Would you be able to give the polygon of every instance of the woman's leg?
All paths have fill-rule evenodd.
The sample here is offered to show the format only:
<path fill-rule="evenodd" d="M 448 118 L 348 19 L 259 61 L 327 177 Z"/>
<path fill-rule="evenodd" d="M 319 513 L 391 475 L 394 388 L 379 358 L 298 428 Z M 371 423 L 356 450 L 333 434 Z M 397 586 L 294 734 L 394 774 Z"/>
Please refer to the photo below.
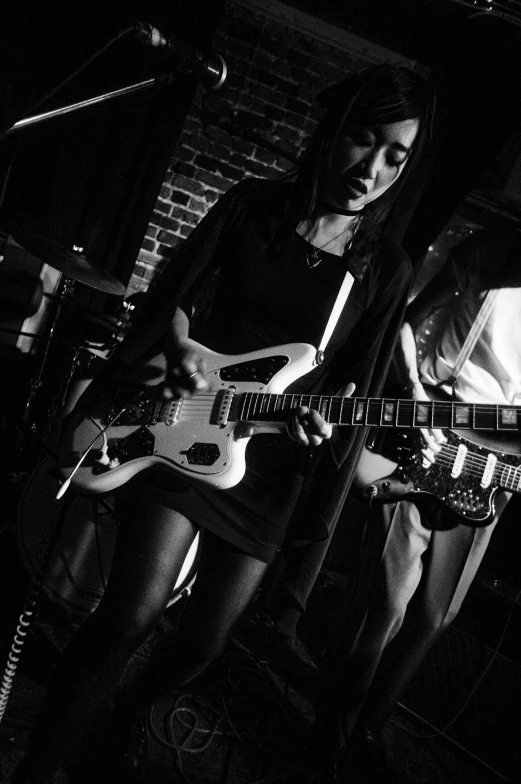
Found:
<path fill-rule="evenodd" d="M 433 644 L 455 617 L 468 590 L 485 553 L 495 525 L 512 494 L 502 493 L 496 500 L 496 515 L 492 524 L 484 528 L 474 528 L 461 524 L 452 529 L 433 533 L 429 554 L 417 595 L 401 630 L 386 652 L 381 669 L 364 705 L 362 721 L 365 725 L 375 729 L 381 728 Z"/>
<path fill-rule="evenodd" d="M 357 722 L 359 713 L 373 681 L 385 648 L 400 629 L 408 604 L 415 592 L 422 574 L 422 556 L 429 544 L 431 532 L 422 525 L 419 511 L 415 505 L 405 500 L 395 505 L 385 505 L 382 509 L 382 523 L 388 531 L 382 559 L 379 588 L 374 601 L 367 612 L 347 658 L 342 658 L 342 651 L 337 656 L 331 683 L 327 689 L 331 694 L 323 722 L 327 734 L 332 735 L 333 747 L 339 747 L 350 738 Z"/>
<path fill-rule="evenodd" d="M 253 597 L 268 567 L 265 563 L 245 553 L 205 530 L 203 539 L 200 563 L 191 596 L 177 629 L 171 636 L 167 634 L 153 652 L 143 670 L 136 679 L 132 689 L 133 697 L 138 706 L 149 706 L 166 691 L 182 687 L 199 674 L 224 651 L 235 625 Z"/>
<path fill-rule="evenodd" d="M 76 750 L 92 725 L 102 714 L 113 698 L 130 657 L 150 633 L 164 610 L 196 532 L 195 526 L 183 516 L 161 505 L 135 500 L 127 507 L 121 525 L 108 584 L 99 606 L 80 628 L 65 650 L 51 683 L 28 747 L 24 769 L 29 780 L 46 781 Z"/>

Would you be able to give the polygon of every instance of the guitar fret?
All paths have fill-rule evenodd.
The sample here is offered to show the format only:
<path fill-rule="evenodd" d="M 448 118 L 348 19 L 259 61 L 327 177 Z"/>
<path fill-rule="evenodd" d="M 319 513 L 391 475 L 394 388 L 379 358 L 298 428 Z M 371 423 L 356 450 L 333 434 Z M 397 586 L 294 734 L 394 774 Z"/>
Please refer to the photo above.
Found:
<path fill-rule="evenodd" d="M 410 427 L 413 425 L 414 417 L 414 403 L 410 400 L 399 400 L 398 403 L 397 412 L 396 425 L 400 427 Z"/>
<path fill-rule="evenodd" d="M 497 423 L 497 430 L 520 430 L 520 420 L 518 412 L 518 407 L 512 406 L 498 406 Z"/>
<path fill-rule="evenodd" d="M 331 413 L 332 419 L 335 424 L 341 424 L 343 419 L 343 397 L 337 396 L 334 400 L 332 407 L 332 411 Z"/>
<path fill-rule="evenodd" d="M 248 410 L 249 417 L 247 418 L 255 419 L 256 410 L 257 402 L 257 393 L 252 393 L 250 397 L 250 401 L 249 412 Z"/>
<path fill-rule="evenodd" d="M 414 401 L 414 426 L 428 427 L 430 421 L 429 410 L 429 405 L 420 401 Z"/>
<path fill-rule="evenodd" d="M 497 419 L 497 415 L 498 407 L 490 405 L 488 406 L 474 406 L 473 409 L 472 425 L 473 429 L 494 430 Z"/>
<path fill-rule="evenodd" d="M 472 427 L 471 416 L 471 406 L 463 403 L 452 403 L 453 411 L 455 415 L 453 419 L 455 427 L 461 427 L 470 428 Z"/>
<path fill-rule="evenodd" d="M 239 400 L 238 410 L 237 414 L 240 421 L 244 421 L 246 418 L 245 413 L 247 406 L 247 400 L 248 394 L 244 393 Z"/>
<path fill-rule="evenodd" d="M 514 467 L 509 465 L 508 468 L 508 481 L 506 485 L 507 489 L 514 490 L 519 490 L 519 485 L 516 489 L 516 481 L 518 469 Z"/>
<path fill-rule="evenodd" d="M 382 420 L 385 424 L 391 426 L 395 424 L 397 406 L 395 405 L 394 401 L 390 400 L 382 400 Z"/>
<path fill-rule="evenodd" d="M 281 421 L 284 419 L 285 413 L 284 399 L 285 395 L 283 394 L 273 395 L 274 400 L 274 404 L 273 411 L 275 416 L 274 417 L 277 421 Z"/>
<path fill-rule="evenodd" d="M 354 424 L 354 420 L 355 400 L 357 399 L 350 397 L 352 398 L 345 398 L 341 399 L 340 408 L 340 419 L 341 423 L 346 425 L 350 425 Z"/>
<path fill-rule="evenodd" d="M 280 394 L 252 392 L 244 393 L 240 396 L 238 412 L 240 418 L 245 421 L 251 421 L 258 417 L 262 421 L 282 421 L 289 411 L 301 406 L 318 411 L 325 421 L 333 424 L 367 426 L 412 428 L 467 429 L 502 431 L 521 431 L 521 417 L 520 406 L 498 406 L 490 404 L 469 404 L 458 401 L 413 401 L 406 399 L 374 398 L 360 398 L 284 393 Z M 164 406 L 150 400 L 147 413 L 155 420 L 164 418 Z"/>

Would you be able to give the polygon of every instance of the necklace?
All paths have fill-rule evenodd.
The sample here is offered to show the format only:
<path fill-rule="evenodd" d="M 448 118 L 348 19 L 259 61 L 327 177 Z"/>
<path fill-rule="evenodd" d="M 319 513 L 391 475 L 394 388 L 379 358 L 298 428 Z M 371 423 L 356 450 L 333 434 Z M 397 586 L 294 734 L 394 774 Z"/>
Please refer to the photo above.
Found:
<path fill-rule="evenodd" d="M 319 205 L 324 208 L 325 208 L 331 213 L 340 215 L 351 216 L 360 216 L 364 209 L 364 207 L 354 210 L 345 209 L 338 207 L 334 206 L 323 200 L 319 200 Z"/>
<path fill-rule="evenodd" d="M 313 269 L 319 265 L 322 260 L 318 254 L 318 252 L 322 250 L 337 239 L 350 230 L 352 230 L 352 234 L 350 239 L 344 250 L 344 252 L 349 250 L 352 244 L 353 239 L 360 222 L 360 218 L 353 224 L 346 226 L 343 230 L 319 247 L 313 246 L 313 252 L 306 254 L 306 263 L 309 269 Z"/>

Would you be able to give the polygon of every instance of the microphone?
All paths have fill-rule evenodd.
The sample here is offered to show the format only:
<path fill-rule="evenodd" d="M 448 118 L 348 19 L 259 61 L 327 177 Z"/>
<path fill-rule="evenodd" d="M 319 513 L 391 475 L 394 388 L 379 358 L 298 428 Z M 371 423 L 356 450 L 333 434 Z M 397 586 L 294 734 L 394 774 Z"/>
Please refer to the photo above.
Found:
<path fill-rule="evenodd" d="M 178 60 L 178 67 L 182 72 L 194 74 L 202 86 L 214 90 L 219 89 L 225 82 L 227 75 L 227 64 L 221 55 L 212 51 L 204 53 L 194 46 L 178 38 L 164 35 L 159 29 L 148 23 L 139 21 L 135 26 L 135 32 L 139 40 L 147 45 L 164 51 Z"/>

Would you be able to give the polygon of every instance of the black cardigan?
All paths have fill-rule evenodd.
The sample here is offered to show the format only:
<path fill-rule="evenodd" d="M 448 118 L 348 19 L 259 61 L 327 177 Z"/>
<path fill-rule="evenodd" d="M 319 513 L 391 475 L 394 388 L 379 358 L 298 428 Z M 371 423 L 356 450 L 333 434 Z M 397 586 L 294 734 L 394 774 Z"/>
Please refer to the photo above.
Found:
<path fill-rule="evenodd" d="M 161 342 L 178 305 L 187 299 L 191 302 L 211 295 L 212 283 L 219 264 L 219 258 L 248 220 L 265 221 L 268 242 L 274 244 L 283 237 L 288 215 L 294 201 L 294 184 L 248 179 L 230 189 L 209 212 L 179 249 L 151 293 L 124 341 L 80 401 L 80 406 L 103 394 L 106 386 Z M 411 273 L 410 261 L 402 249 L 388 241 L 381 241 L 370 259 L 353 258 L 346 263 L 355 278 L 363 284 L 359 288 L 363 303 L 362 316 L 353 328 L 345 346 L 336 356 L 322 385 L 323 393 L 335 393 L 350 380 L 356 383 L 356 396 L 378 397 L 381 392 L 405 309 Z M 365 427 L 341 428 L 341 442 L 334 461 L 328 443 L 310 451 L 303 497 L 296 507 L 289 530 L 286 551 L 288 563 L 286 575 L 287 587 L 297 606 L 303 608 L 320 569 L 351 484 L 353 473 L 367 434 Z"/>

